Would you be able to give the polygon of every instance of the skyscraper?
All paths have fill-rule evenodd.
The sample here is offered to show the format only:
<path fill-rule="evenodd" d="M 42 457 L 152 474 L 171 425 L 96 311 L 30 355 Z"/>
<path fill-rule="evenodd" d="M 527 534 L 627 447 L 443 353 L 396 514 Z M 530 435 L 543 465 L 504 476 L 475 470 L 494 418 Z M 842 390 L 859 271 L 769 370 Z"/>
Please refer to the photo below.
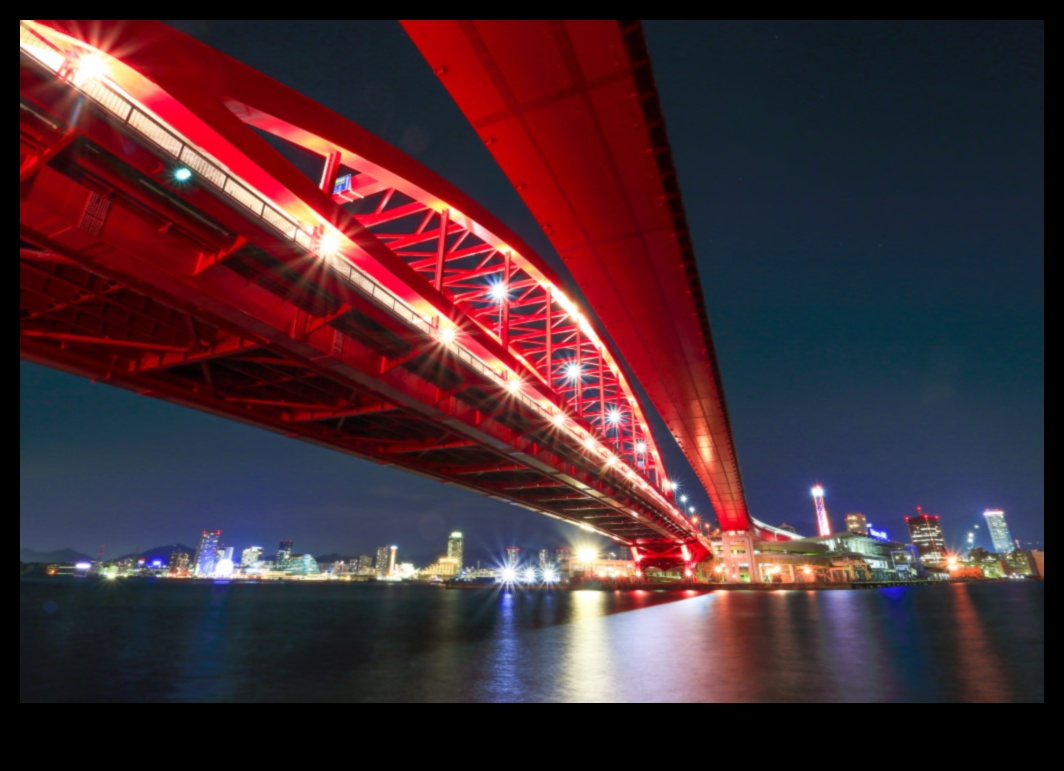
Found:
<path fill-rule="evenodd" d="M 545 549 L 541 549 L 539 553 L 539 566 L 541 570 L 545 571 L 550 565 L 550 555 L 549 550 Z"/>
<path fill-rule="evenodd" d="M 221 545 L 221 531 L 204 531 L 194 559 L 194 575 L 198 577 L 210 577 L 214 576 L 219 557 L 218 552 Z"/>
<path fill-rule="evenodd" d="M 464 559 L 464 535 L 460 532 L 456 532 L 451 534 L 448 544 L 447 551 L 447 559 L 455 561 L 457 566 L 458 573 L 462 572 L 465 566 Z"/>
<path fill-rule="evenodd" d="M 918 509 L 918 516 L 906 519 L 910 532 L 912 543 L 917 549 L 921 560 L 925 565 L 936 566 L 943 566 L 947 561 L 947 548 L 939 517 L 925 514 L 922 509 Z"/>
<path fill-rule="evenodd" d="M 288 561 L 293 556 L 294 541 L 290 540 L 282 540 L 279 545 L 276 561 L 280 563 Z"/>
<path fill-rule="evenodd" d="M 869 526 L 866 516 L 859 513 L 847 514 L 846 521 L 847 531 L 851 533 L 863 536 L 868 536 L 868 530 Z"/>
<path fill-rule="evenodd" d="M 511 568 L 516 568 L 520 562 L 521 549 L 518 547 L 511 547 L 507 549 L 507 566 Z"/>
<path fill-rule="evenodd" d="M 394 546 L 387 547 L 380 547 L 377 551 L 377 577 L 382 580 L 396 577 L 397 565 L 397 555 L 398 547 Z"/>
<path fill-rule="evenodd" d="M 1005 512 L 998 510 L 987 510 L 984 515 L 988 525 L 995 552 L 1004 555 L 1010 554 L 1017 549 L 1005 516 Z"/>

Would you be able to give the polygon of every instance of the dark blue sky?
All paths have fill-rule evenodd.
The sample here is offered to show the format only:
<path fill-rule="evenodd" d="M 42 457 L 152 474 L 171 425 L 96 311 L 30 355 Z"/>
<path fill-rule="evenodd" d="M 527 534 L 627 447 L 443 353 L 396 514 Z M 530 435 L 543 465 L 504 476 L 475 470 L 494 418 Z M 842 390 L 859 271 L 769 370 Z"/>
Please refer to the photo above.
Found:
<path fill-rule="evenodd" d="M 810 486 L 824 483 L 834 518 L 859 510 L 896 535 L 915 505 L 942 514 L 949 540 L 958 545 L 986 507 L 1005 508 L 1018 538 L 1044 541 L 1044 22 L 897 22 L 647 21 L 646 30 L 702 272 L 751 508 L 761 520 L 813 526 Z M 364 553 L 392 541 L 414 554 L 434 554 L 452 529 L 463 528 L 476 548 L 561 545 L 579 532 L 527 512 L 283 438 L 21 363 L 20 370 L 20 545 L 40 549 L 70 546 L 94 553 L 105 542 L 109 554 L 195 538 L 203 528 L 219 528 L 237 549 L 290 537 L 311 553 Z M 295 87 L 402 148 L 483 202 L 543 253 L 550 246 L 396 21 L 221 21 L 174 21 L 177 27 Z"/>

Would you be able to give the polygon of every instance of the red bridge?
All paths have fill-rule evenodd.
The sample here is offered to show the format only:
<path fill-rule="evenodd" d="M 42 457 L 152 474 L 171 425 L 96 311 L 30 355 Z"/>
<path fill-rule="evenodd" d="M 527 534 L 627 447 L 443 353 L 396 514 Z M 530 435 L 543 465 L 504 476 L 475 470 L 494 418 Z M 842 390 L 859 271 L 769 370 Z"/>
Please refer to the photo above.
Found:
<path fill-rule="evenodd" d="M 708 544 L 679 507 L 640 401 L 621 363 L 623 354 L 695 466 L 727 530 L 763 529 L 747 513 L 704 303 L 638 22 L 405 22 L 408 30 L 482 134 L 499 134 L 495 154 L 541 220 L 621 351 L 607 343 L 596 319 L 568 297 L 564 282 L 509 229 L 453 186 L 357 126 L 258 72 L 155 21 L 20 20 L 20 355 L 24 359 L 271 430 L 492 496 L 578 525 L 624 544 L 646 565 L 692 564 L 708 556 Z M 567 69 L 529 68 L 532 31 L 552 44 Z M 529 100 L 539 98 L 563 111 L 581 136 L 529 116 Z M 318 157 L 321 177 L 310 179 L 290 158 Z M 602 130 L 604 125 L 627 127 L 617 137 Z"/>

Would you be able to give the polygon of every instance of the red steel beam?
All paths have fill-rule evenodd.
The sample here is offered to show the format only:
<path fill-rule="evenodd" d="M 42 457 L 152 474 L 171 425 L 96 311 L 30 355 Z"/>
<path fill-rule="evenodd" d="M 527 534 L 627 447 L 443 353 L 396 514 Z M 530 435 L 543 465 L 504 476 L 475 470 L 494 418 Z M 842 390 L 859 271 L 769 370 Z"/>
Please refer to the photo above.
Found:
<path fill-rule="evenodd" d="M 32 68 L 21 67 L 20 97 L 55 125 L 77 131 L 83 140 L 64 150 L 61 168 L 46 164 L 20 189 L 20 235 L 25 244 L 60 256 L 95 279 L 130 288 L 129 307 L 102 296 L 101 324 L 149 324 L 155 331 L 181 318 L 187 348 L 152 339 L 131 325 L 125 340 L 71 330 L 20 327 L 20 352 L 25 358 L 234 418 L 498 496 L 481 486 L 480 477 L 509 472 L 586 491 L 623 521 L 637 509 L 639 520 L 615 531 L 622 539 L 683 542 L 693 537 L 690 523 L 631 469 L 607 457 L 590 455 L 553 429 L 540 410 L 564 406 L 569 424 L 590 426 L 599 447 L 613 446 L 636 462 L 635 439 L 651 443 L 644 426 L 629 425 L 618 435 L 605 425 L 602 399 L 621 400 L 627 421 L 640 413 L 613 353 L 578 309 L 565 304 L 560 281 L 503 226 L 445 182 L 309 100 L 157 22 L 46 21 L 71 39 L 37 28 L 72 63 L 89 41 L 126 57 L 110 63 L 123 91 L 96 96 L 97 106 L 79 107 Z M 363 224 L 256 135 L 245 123 L 264 122 L 279 135 L 320 151 L 334 173 L 338 162 L 379 179 L 379 201 L 368 203 L 379 220 Z M 506 296 L 492 300 L 490 287 L 460 307 L 445 285 L 474 275 L 500 281 Z M 433 241 L 438 261 L 415 268 L 388 244 Z M 374 423 L 373 413 L 337 415 L 337 420 L 293 420 L 361 404 L 363 399 L 390 406 L 383 422 Z M 480 357 L 477 365 L 433 338 L 435 324 L 454 324 L 464 355 Z M 181 185 L 168 175 L 176 153 L 203 177 L 194 185 Z M 567 384 L 567 356 L 585 365 L 575 384 Z M 372 322 L 353 335 L 346 331 L 355 314 Z M 545 514 L 580 521 L 561 507 L 540 506 Z M 394 207 L 407 207 L 409 223 L 387 218 Z M 573 317 L 571 334 L 556 331 L 561 314 Z M 339 255 L 326 260 L 326 239 L 336 239 Z M 77 78 L 76 66 L 63 63 L 58 76 Z M 262 351 L 255 361 L 241 358 L 246 345 Z M 462 400 L 474 386 L 482 403 L 478 406 Z M 490 380 L 486 367 L 502 373 L 506 386 Z M 439 464 L 421 456 L 427 452 L 449 456 Z M 506 499 L 536 509 L 535 503 L 510 494 Z M 224 352 L 210 341 L 239 341 Z M 294 366 L 305 370 L 295 377 L 278 370 Z M 543 343 L 528 337 L 542 323 Z M 115 350 L 102 356 L 90 344 Z M 150 82 L 136 72 L 151 70 Z"/>
<path fill-rule="evenodd" d="M 638 20 L 402 20 L 404 27 L 541 224 L 699 475 L 726 530 L 747 530 L 751 526 L 699 273 L 642 29 Z"/>

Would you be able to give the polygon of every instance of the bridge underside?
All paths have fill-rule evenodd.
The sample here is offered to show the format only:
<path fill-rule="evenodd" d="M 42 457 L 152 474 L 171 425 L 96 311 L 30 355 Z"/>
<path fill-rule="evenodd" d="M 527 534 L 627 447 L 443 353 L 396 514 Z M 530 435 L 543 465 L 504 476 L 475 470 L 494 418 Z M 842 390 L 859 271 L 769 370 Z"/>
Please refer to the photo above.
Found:
<path fill-rule="evenodd" d="M 297 243 L 286 239 L 206 185 L 185 185 L 173 180 L 173 164 L 25 56 L 20 71 L 20 355 L 23 359 L 277 432 L 458 486 L 578 525 L 671 563 L 700 560 L 707 553 L 682 522 L 663 512 L 635 481 L 583 450 L 527 400 L 517 398 L 468 356 L 402 309 L 387 293 L 353 279 Z"/>

